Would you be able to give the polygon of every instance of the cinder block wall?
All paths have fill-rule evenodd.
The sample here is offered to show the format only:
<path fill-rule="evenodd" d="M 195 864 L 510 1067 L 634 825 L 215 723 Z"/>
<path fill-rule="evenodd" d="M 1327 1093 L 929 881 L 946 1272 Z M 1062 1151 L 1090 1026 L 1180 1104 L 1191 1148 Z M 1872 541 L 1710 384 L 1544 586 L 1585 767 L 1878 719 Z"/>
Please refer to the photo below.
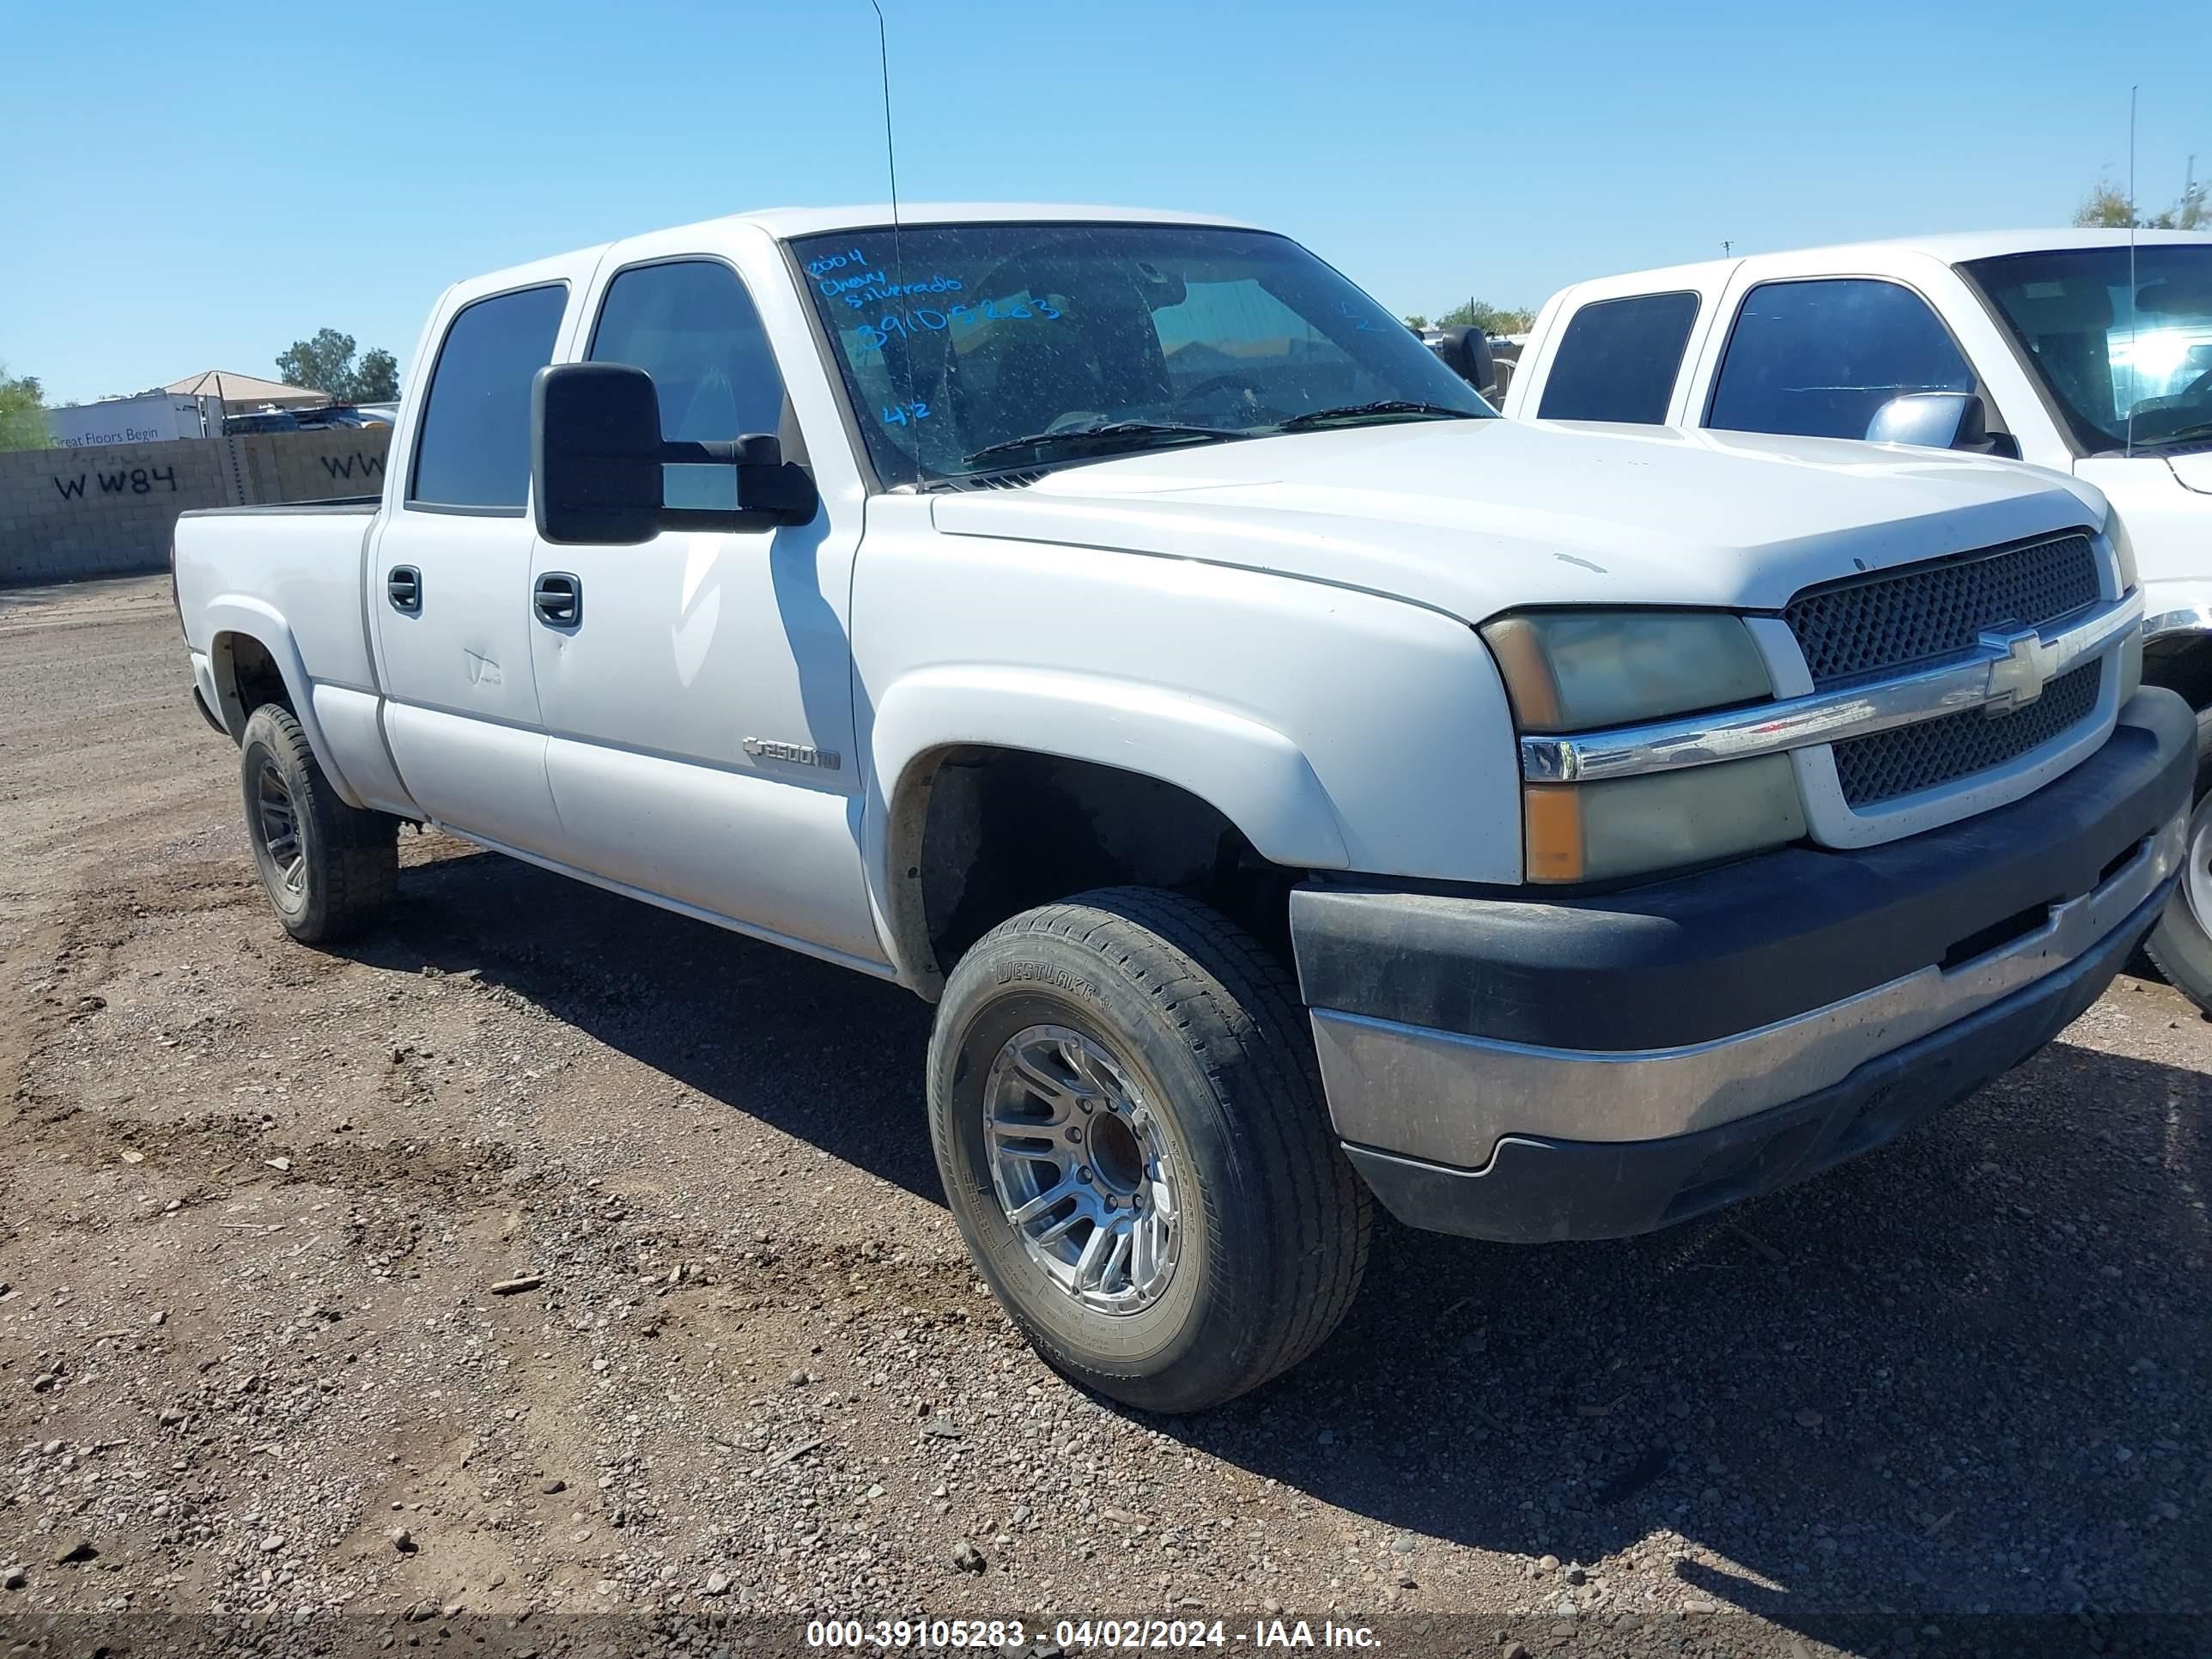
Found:
<path fill-rule="evenodd" d="M 375 427 L 85 448 L 0 452 L 0 586 L 161 569 L 177 515 L 190 508 L 316 500 L 380 493 L 390 428 Z"/>

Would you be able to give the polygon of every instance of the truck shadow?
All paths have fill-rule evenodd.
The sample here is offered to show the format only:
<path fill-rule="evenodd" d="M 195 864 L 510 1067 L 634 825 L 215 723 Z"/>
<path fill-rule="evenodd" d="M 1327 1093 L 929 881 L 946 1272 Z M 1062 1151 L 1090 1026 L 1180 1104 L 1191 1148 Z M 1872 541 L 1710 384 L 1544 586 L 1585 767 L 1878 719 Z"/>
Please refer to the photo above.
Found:
<path fill-rule="evenodd" d="M 1753 1612 L 1852 1651 L 1892 1648 L 1922 1621 L 1869 1610 L 2045 1615 L 2076 1607 L 2202 1613 L 2212 1592 L 2212 1419 L 2201 1383 L 2212 1367 L 2206 1295 L 2212 1078 L 2062 1042 L 1901 1143 L 1724 1217 L 1635 1240 L 1516 1249 L 1389 1231 L 1358 1310 L 1317 1360 L 1259 1396 L 1169 1431 L 1195 1447 L 1412 1535 L 1416 1565 L 1424 1535 L 1563 1564 L 1524 1585 L 1532 1608 L 1592 1607 L 1563 1570 L 1630 1552 L 1684 1583 L 1685 1595 Z M 1952 1631 L 2008 1651 L 2071 1650 L 2087 1634 L 2040 1625 L 2008 1633 L 1978 1617 Z"/>
<path fill-rule="evenodd" d="M 1601 1564 L 1632 1553 L 1701 1596 L 1859 1652 L 1925 1613 L 2049 1613 L 2073 1607 L 2201 1613 L 2212 1594 L 2212 1304 L 2207 1303 L 2212 1077 L 2062 1042 L 1905 1142 L 1723 1218 L 1633 1241 L 1515 1249 L 1382 1228 L 1364 1297 L 1346 1326 L 1313 1360 L 1257 1395 L 1195 1419 L 1145 1419 L 1188 1446 L 1407 1536 L 1347 1569 L 1346 1590 L 1366 1609 L 1464 1607 L 1439 1542 L 1561 1562 L 1524 1586 L 1532 1608 L 1639 1609 Z M 930 1011 L 905 992 L 485 854 L 410 867 L 396 923 L 357 953 L 377 966 L 479 970 L 598 1040 L 889 1182 L 939 1203 L 920 1082 Z M 2130 981 L 2095 1018 L 2138 1040 L 2163 1030 L 2179 1000 Z"/>
<path fill-rule="evenodd" d="M 495 854 L 469 850 L 404 868 L 392 922 L 346 951 L 359 962 L 401 971 L 475 972 L 537 1005 L 569 1025 L 712 1100 L 753 1116 L 934 1204 L 942 1201 L 925 1121 L 921 1060 L 930 1029 L 930 1007 L 902 988 Z"/>

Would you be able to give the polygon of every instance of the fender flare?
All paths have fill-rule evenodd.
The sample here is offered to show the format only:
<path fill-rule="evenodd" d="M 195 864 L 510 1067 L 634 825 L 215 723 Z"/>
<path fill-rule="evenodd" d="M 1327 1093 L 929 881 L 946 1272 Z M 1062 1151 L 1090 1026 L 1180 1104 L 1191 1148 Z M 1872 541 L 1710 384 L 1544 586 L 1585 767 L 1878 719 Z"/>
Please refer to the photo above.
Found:
<path fill-rule="evenodd" d="M 216 648 L 225 635 L 241 635 L 253 640 L 268 653 L 284 684 L 294 713 L 325 775 L 342 800 L 356 808 L 364 805 L 338 767 L 313 703 L 313 685 L 289 624 L 271 605 L 250 594 L 228 593 L 209 602 L 199 612 L 210 641 L 209 662 L 222 704 L 217 712 L 234 741 L 241 740 L 247 714 L 238 700 L 234 677 L 228 672 L 228 658 Z"/>
<path fill-rule="evenodd" d="M 1296 868 L 1348 868 L 1346 842 L 1333 802 L 1303 750 L 1289 736 L 1248 714 L 1152 685 L 1081 672 L 981 665 L 949 665 L 921 670 L 898 679 L 877 704 L 866 740 L 869 753 L 863 855 L 877 926 L 903 982 L 933 996 L 941 979 L 928 956 L 916 884 L 897 864 L 920 830 L 915 810 L 920 778 L 933 773 L 939 754 L 967 745 L 988 746 L 1096 763 L 1169 783 L 1212 806 L 1239 830 L 1264 859 Z"/>

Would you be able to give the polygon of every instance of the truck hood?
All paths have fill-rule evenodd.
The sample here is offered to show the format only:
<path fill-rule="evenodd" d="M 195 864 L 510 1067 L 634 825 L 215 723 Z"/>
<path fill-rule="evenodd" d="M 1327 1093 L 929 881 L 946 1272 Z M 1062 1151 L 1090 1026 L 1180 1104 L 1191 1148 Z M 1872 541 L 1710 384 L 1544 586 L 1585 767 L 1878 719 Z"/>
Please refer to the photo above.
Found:
<path fill-rule="evenodd" d="M 1390 595 L 1475 624 L 1509 607 L 1595 603 L 1778 610 L 1802 586 L 1840 576 L 2083 526 L 2102 530 L 2106 507 L 2095 488 L 2039 468 L 1929 451 L 1801 438 L 1499 419 L 1414 422 L 1290 434 L 1137 455 L 1059 469 L 1024 486 L 944 493 L 933 499 L 933 524 L 943 533 L 1084 546 L 1225 564 Z"/>
<path fill-rule="evenodd" d="M 2202 450 L 2183 454 L 2169 454 L 2166 457 L 2169 467 L 2184 487 L 2200 493 L 2212 494 L 2212 450 Z"/>

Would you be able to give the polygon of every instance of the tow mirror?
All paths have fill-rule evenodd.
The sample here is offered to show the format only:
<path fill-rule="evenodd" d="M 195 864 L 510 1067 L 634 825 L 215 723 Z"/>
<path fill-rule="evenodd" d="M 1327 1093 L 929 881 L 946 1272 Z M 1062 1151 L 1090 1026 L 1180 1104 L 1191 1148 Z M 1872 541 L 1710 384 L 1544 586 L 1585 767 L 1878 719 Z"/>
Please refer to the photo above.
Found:
<path fill-rule="evenodd" d="M 1903 444 L 1981 454 L 2005 454 L 2017 459 L 2017 445 L 2005 434 L 1992 434 L 1987 430 L 1985 406 L 1978 394 L 1946 392 L 1904 394 L 1892 398 L 1878 408 L 1865 433 L 1868 442 Z"/>
<path fill-rule="evenodd" d="M 748 530 L 809 522 L 818 507 L 818 495 L 805 469 L 784 460 L 779 440 L 774 434 L 748 434 L 725 442 L 666 442 L 662 439 L 657 393 L 649 373 L 617 363 L 575 363 L 545 367 L 533 380 L 531 435 L 534 515 L 538 533 L 550 543 L 628 545 L 646 542 L 663 529 Z M 734 474 L 734 508 L 677 507 L 665 505 L 665 466 L 728 469 Z"/>
<path fill-rule="evenodd" d="M 1498 390 L 1494 363 L 1486 335 L 1480 327 L 1453 327 L 1442 330 L 1433 349 L 1443 361 L 1486 398 L 1494 399 Z"/>

